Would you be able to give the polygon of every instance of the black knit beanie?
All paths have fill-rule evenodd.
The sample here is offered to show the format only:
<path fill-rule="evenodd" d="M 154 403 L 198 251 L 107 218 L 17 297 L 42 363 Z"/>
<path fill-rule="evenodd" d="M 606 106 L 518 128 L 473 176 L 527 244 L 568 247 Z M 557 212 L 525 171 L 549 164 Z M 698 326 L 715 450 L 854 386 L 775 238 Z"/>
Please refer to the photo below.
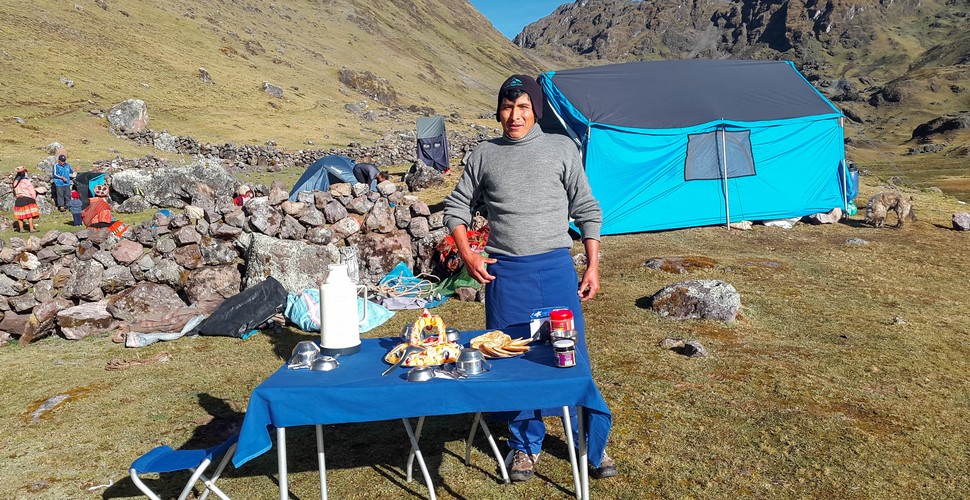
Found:
<path fill-rule="evenodd" d="M 533 112 L 537 120 L 542 118 L 543 98 L 543 92 L 540 86 L 535 79 L 526 75 L 516 74 L 509 77 L 502 85 L 498 94 L 496 114 L 496 120 L 501 122 L 500 112 L 504 94 L 507 89 L 514 88 L 519 88 L 523 91 L 528 94 L 532 103 Z"/>

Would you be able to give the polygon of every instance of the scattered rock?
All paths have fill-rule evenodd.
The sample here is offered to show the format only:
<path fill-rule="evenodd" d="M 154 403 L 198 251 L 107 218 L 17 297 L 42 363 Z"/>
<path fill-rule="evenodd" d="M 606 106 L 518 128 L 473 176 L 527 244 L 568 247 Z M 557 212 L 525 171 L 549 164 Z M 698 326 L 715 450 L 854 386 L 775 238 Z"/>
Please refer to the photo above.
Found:
<path fill-rule="evenodd" d="M 954 230 L 962 231 L 966 231 L 970 230 L 970 213 L 966 212 L 961 212 L 952 214 L 952 226 Z"/>
<path fill-rule="evenodd" d="M 681 338 L 665 338 L 658 342 L 658 347 L 665 349 L 672 349 L 680 347 L 684 345 L 685 341 Z"/>
<path fill-rule="evenodd" d="M 725 282 L 717 280 L 690 280 L 669 285 L 651 297 L 651 309 L 661 316 L 670 319 L 709 319 L 729 322 L 734 321 L 741 306 L 740 296 L 733 286 Z"/>
<path fill-rule="evenodd" d="M 116 105 L 109 110 L 106 116 L 109 124 L 109 130 L 116 135 L 122 135 L 130 132 L 137 133 L 143 132 L 147 130 L 149 121 L 147 107 L 144 101 L 137 99 L 128 99 Z"/>
<path fill-rule="evenodd" d="M 846 240 L 845 243 L 848 245 L 853 245 L 855 246 L 866 245 L 870 243 L 868 241 L 861 238 L 855 237 Z"/>

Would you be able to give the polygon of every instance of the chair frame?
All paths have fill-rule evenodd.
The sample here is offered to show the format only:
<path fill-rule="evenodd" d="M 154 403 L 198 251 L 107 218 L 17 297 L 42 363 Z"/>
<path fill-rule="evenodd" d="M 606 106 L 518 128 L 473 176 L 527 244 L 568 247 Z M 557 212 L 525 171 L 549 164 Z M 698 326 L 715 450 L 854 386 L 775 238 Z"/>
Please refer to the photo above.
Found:
<path fill-rule="evenodd" d="M 219 478 L 235 452 L 238 443 L 234 443 L 226 450 L 212 476 L 205 476 L 204 472 L 216 457 L 212 454 L 219 446 L 213 447 L 204 459 L 195 467 L 189 467 L 177 470 L 189 470 L 193 472 L 177 500 L 186 500 L 190 492 L 192 492 L 197 482 L 201 481 L 206 486 L 198 500 L 205 500 L 211 491 L 222 500 L 230 500 L 229 496 L 217 487 L 215 483 Z M 152 500 L 161 500 L 161 498 L 148 487 L 138 475 L 143 473 L 147 474 L 153 472 L 139 471 L 135 468 L 136 461 L 129 469 L 129 473 L 133 482 L 143 494 Z M 177 453 L 185 450 L 173 450 L 164 444 L 146 453 L 143 457 L 157 450 L 168 449 L 172 453 Z M 230 439 L 238 439 L 237 435 Z"/>

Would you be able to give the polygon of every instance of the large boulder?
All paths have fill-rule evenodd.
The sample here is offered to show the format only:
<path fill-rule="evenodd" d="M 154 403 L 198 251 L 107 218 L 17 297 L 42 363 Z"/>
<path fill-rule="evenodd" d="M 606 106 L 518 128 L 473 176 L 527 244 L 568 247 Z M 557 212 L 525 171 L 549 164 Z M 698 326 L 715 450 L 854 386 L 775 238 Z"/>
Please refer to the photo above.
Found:
<path fill-rule="evenodd" d="M 132 133 L 141 133 L 147 131 L 149 119 L 146 102 L 139 99 L 129 99 L 115 105 L 107 112 L 106 116 L 109 126 L 109 130 L 116 135 L 122 135 Z"/>
<path fill-rule="evenodd" d="M 420 161 L 415 161 L 406 173 L 404 177 L 404 181 L 410 191 L 415 192 L 443 184 L 445 179 L 440 172 L 434 168 L 428 166 Z"/>
<path fill-rule="evenodd" d="M 741 305 L 740 296 L 733 286 L 725 282 L 717 280 L 689 280 L 669 285 L 651 297 L 651 309 L 661 316 L 671 319 L 709 319 L 729 322 L 734 321 Z"/>
<path fill-rule="evenodd" d="M 317 287 L 325 280 L 327 273 L 327 265 L 335 259 L 336 248 L 329 245 L 316 245 L 303 241 L 281 240 L 256 233 L 245 233 L 238 238 L 236 244 L 247 257 L 246 274 L 243 278 L 244 288 L 249 288 L 271 276 L 278 280 L 286 289 L 292 292 Z"/>
<path fill-rule="evenodd" d="M 184 289 L 185 295 L 191 304 L 198 309 L 200 314 L 209 314 L 226 299 L 235 295 L 240 292 L 239 286 L 241 279 L 239 270 L 234 265 L 225 265 L 221 266 L 207 266 L 191 272 Z"/>
<path fill-rule="evenodd" d="M 961 212 L 952 214 L 952 226 L 954 230 L 962 231 L 966 231 L 970 230 L 970 213 L 966 212 Z"/>
<path fill-rule="evenodd" d="M 107 298 L 106 303 L 106 310 L 114 317 L 125 322 L 135 322 L 137 318 L 155 311 L 175 309 L 187 306 L 173 288 L 157 283 L 143 282 Z"/>
<path fill-rule="evenodd" d="M 400 262 L 404 262 L 410 269 L 414 267 L 414 258 L 412 250 L 411 238 L 406 231 L 397 230 L 387 234 L 377 233 L 369 233 L 363 234 L 355 241 L 359 249 L 359 257 L 364 274 L 371 276 L 384 276 Z"/>
<path fill-rule="evenodd" d="M 200 192 L 206 193 L 213 192 L 216 196 L 232 198 L 236 180 L 226 170 L 219 161 L 203 159 L 190 165 L 126 170 L 112 174 L 112 189 L 125 198 L 141 194 L 147 203 L 156 207 L 182 208 L 196 198 Z"/>
<path fill-rule="evenodd" d="M 106 301 L 84 303 L 59 311 L 57 315 L 57 322 L 65 338 L 72 340 L 78 340 L 91 335 L 109 332 L 118 328 L 119 324 L 106 309 Z"/>

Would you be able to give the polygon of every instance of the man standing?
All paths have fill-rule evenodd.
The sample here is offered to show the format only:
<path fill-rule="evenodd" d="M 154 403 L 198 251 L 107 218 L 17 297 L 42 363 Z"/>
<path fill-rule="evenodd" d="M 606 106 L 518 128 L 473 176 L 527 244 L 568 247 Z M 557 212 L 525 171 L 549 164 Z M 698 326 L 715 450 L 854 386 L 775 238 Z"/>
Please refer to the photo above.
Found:
<path fill-rule="evenodd" d="M 65 211 L 68 203 L 71 199 L 71 179 L 73 172 L 71 165 L 67 161 L 67 157 L 63 154 L 58 157 L 57 163 L 52 167 L 52 176 L 55 192 L 55 202 L 59 211 Z"/>
<path fill-rule="evenodd" d="M 377 184 L 386 180 L 389 178 L 388 174 L 378 169 L 378 167 L 372 163 L 372 158 L 366 157 L 362 163 L 356 163 L 353 169 L 353 173 L 357 181 L 369 185 L 371 191 L 377 191 Z"/>
<path fill-rule="evenodd" d="M 512 75 L 502 85 L 498 96 L 496 119 L 502 124 L 503 137 L 480 143 L 468 157 L 465 169 L 454 191 L 445 198 L 445 224 L 450 229 L 468 273 L 486 286 L 486 328 L 516 330 L 527 326 L 532 310 L 540 307 L 565 306 L 572 310 L 579 337 L 577 347 L 585 350 L 585 333 L 581 302 L 591 300 L 599 290 L 598 259 L 602 212 L 591 192 L 578 149 L 568 137 L 544 133 L 536 123 L 542 112 L 542 89 L 534 79 L 525 75 Z M 511 419 L 509 445 L 512 449 L 510 478 L 515 481 L 531 480 L 546 431 L 541 416 L 549 414 L 546 410 L 526 410 L 507 415 Z M 617 475 L 614 461 L 604 453 L 611 420 L 607 416 L 595 422 L 590 420 L 589 443 L 591 474 L 595 479 Z M 467 236 L 475 209 L 480 203 L 485 205 L 490 228 L 486 257 L 472 251 Z M 573 243 L 568 233 L 570 217 L 581 233 L 588 263 L 581 281 L 577 282 L 576 272 L 569 250 Z"/>

